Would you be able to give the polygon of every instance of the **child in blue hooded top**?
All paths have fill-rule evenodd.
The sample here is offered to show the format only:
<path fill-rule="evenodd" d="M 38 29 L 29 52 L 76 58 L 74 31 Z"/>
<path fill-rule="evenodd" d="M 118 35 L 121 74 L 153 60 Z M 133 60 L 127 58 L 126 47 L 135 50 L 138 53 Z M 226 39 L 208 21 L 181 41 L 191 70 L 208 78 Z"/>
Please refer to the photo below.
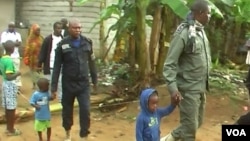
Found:
<path fill-rule="evenodd" d="M 171 103 L 169 106 L 161 108 L 158 108 L 158 98 L 159 100 L 158 94 L 156 90 L 151 88 L 146 88 L 148 89 L 143 90 L 140 97 L 140 101 L 141 111 L 138 116 L 137 118 L 136 125 L 136 141 L 160 141 L 160 122 L 161 118 L 168 115 L 173 112 L 174 108 L 175 110 L 176 105 L 178 105 L 179 101 L 178 101 L 171 99 Z"/>

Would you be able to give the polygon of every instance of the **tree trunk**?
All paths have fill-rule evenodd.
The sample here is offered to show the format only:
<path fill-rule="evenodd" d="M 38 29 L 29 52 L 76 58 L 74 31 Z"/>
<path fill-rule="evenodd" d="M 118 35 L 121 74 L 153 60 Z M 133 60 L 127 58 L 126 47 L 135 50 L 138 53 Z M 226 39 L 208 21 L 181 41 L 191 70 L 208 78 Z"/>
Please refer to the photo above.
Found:
<path fill-rule="evenodd" d="M 171 35 L 171 31 L 173 27 L 172 28 L 173 23 L 168 21 L 172 21 L 174 20 L 172 12 L 170 12 L 165 6 L 162 13 L 162 15 L 163 19 L 161 33 L 161 37 L 159 42 L 160 44 L 159 49 L 159 53 L 156 68 L 156 76 L 161 79 L 163 76 L 163 68 L 165 60 L 167 56 L 168 49 Z"/>
<path fill-rule="evenodd" d="M 138 73 L 136 66 L 136 46 L 135 37 L 133 33 L 128 33 L 126 45 L 126 47 L 128 51 L 127 50 L 127 55 L 126 57 L 128 61 L 130 67 L 129 71 L 130 77 L 130 85 L 133 86 L 136 84 L 137 84 Z"/>
<path fill-rule="evenodd" d="M 145 23 L 146 9 L 149 2 L 148 0 L 135 0 L 136 8 L 136 21 L 137 19 L 136 26 L 136 44 L 138 48 L 139 52 L 138 53 L 139 74 L 139 79 L 141 80 L 145 80 L 146 75 L 149 73 L 149 63 L 148 65 L 149 59 L 148 50 L 146 40 L 146 25 Z"/>
<path fill-rule="evenodd" d="M 157 47 L 159 42 L 160 36 L 161 27 L 162 23 L 161 15 L 162 13 L 162 6 L 158 4 L 155 9 L 153 20 L 153 22 L 151 30 L 151 34 L 149 46 L 150 60 L 150 64 L 152 72 L 153 71 L 155 71 L 155 57 L 156 59 L 159 57 L 156 58 L 155 56 L 155 50 Z"/>
<path fill-rule="evenodd" d="M 130 34 L 127 36 L 129 36 L 128 39 L 128 54 L 129 58 L 128 56 L 129 61 L 129 65 L 132 67 L 135 67 L 135 61 L 136 63 L 135 56 L 136 58 L 135 54 L 136 50 L 135 49 L 135 42 L 134 35 Z"/>
<path fill-rule="evenodd" d="M 233 33 L 231 32 L 227 32 L 225 40 L 226 42 L 225 43 L 224 54 L 228 55 L 229 54 L 229 50 L 231 46 L 230 47 L 233 37 Z M 233 30 L 232 26 L 233 28 L 233 24 L 230 24 L 228 27 L 227 31 L 232 31 Z"/>
<path fill-rule="evenodd" d="M 123 35 L 117 38 L 116 39 L 116 44 L 113 56 L 113 61 L 118 62 L 120 62 L 123 58 L 124 60 L 125 55 L 124 57 L 125 53 L 125 42 L 126 36 L 125 34 L 121 34 Z"/>
<path fill-rule="evenodd" d="M 230 59 L 234 62 L 239 62 L 240 57 L 238 56 L 237 56 L 236 52 L 239 46 L 240 46 L 240 41 L 239 43 L 240 39 L 240 36 L 242 23 L 241 21 L 237 21 L 235 25 L 234 32 L 234 38 L 233 42 L 232 46 L 233 44 L 230 54 L 232 55 L 229 55 L 233 57 Z"/>

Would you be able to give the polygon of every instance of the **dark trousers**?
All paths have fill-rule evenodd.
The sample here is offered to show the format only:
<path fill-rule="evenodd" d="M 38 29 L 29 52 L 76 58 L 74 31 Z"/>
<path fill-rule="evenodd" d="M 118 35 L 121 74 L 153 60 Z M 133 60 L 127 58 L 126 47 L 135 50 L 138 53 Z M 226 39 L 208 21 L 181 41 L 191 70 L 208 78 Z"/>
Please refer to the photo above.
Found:
<path fill-rule="evenodd" d="M 90 123 L 90 90 L 89 86 L 86 86 L 83 91 L 77 94 L 73 94 L 68 91 L 64 89 L 63 90 L 62 99 L 61 104 L 62 102 L 62 114 L 63 126 L 66 131 L 70 130 L 72 125 L 73 125 L 73 110 L 74 102 L 75 98 L 77 98 L 79 107 L 79 112 L 80 130 L 80 137 L 86 137 L 90 132 L 89 133 Z"/>

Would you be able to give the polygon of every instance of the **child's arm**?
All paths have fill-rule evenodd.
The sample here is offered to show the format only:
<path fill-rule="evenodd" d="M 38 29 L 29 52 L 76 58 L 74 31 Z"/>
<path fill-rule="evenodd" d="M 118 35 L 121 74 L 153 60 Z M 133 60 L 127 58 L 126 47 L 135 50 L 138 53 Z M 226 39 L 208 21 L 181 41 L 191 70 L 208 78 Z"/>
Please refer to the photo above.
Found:
<path fill-rule="evenodd" d="M 136 141 L 143 141 L 143 133 L 144 125 L 143 118 L 139 116 L 138 117 L 136 121 Z"/>
<path fill-rule="evenodd" d="M 37 103 L 36 105 L 37 101 L 37 99 L 35 94 L 33 94 L 30 100 L 30 102 L 31 106 L 37 109 L 41 108 L 40 107 Z"/>
<path fill-rule="evenodd" d="M 49 101 L 53 101 L 54 99 L 51 94 L 50 92 L 48 97 Z"/>
<path fill-rule="evenodd" d="M 31 106 L 37 109 L 41 108 L 40 107 L 39 105 L 35 104 L 31 104 Z"/>
<path fill-rule="evenodd" d="M 162 117 L 166 116 L 173 112 L 176 107 L 177 106 L 175 106 L 171 104 L 170 105 L 166 107 L 160 108 L 157 109 L 159 116 Z"/>
<path fill-rule="evenodd" d="M 174 97 L 171 97 L 171 104 L 168 106 L 164 108 L 158 108 L 158 113 L 160 117 L 160 118 L 164 116 L 166 116 L 173 112 L 177 105 L 179 105 L 180 102 L 182 98 L 180 95 L 178 95 Z"/>
<path fill-rule="evenodd" d="M 7 71 L 6 75 L 6 79 L 10 81 L 14 80 L 19 76 L 22 74 L 20 72 L 14 73 L 8 73 Z"/>

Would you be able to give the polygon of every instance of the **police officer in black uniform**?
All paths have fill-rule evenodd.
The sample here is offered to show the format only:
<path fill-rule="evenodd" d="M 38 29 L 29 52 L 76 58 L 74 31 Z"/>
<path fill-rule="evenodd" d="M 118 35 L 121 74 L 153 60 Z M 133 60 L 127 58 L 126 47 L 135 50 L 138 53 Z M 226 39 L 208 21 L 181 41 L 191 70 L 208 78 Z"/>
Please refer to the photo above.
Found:
<path fill-rule="evenodd" d="M 75 98 L 77 98 L 79 106 L 80 130 L 80 136 L 83 141 L 86 140 L 89 133 L 90 123 L 90 114 L 89 110 L 90 104 L 90 94 L 89 73 L 91 76 L 93 85 L 95 90 L 97 82 L 97 73 L 94 59 L 95 59 L 93 52 L 91 40 L 81 35 L 81 23 L 76 19 L 69 22 L 69 36 L 65 37 L 58 45 L 55 55 L 55 59 L 52 77 L 51 87 L 52 97 L 55 98 L 57 89 L 59 75 L 62 67 L 62 109 L 62 114 L 63 126 L 66 132 L 66 141 L 71 141 L 70 133 L 71 127 L 73 124 L 73 107 Z"/>

